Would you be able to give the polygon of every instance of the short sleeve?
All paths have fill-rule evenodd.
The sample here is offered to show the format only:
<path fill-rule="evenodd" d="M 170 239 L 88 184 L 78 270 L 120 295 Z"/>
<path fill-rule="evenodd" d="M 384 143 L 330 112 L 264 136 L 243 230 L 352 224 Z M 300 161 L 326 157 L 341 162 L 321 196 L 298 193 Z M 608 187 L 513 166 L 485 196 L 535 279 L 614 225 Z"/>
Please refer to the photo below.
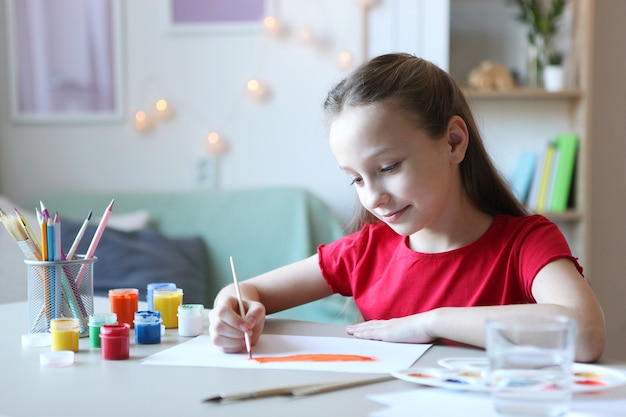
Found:
<path fill-rule="evenodd" d="M 542 216 L 534 216 L 533 221 L 529 221 L 519 232 L 517 237 L 519 250 L 519 275 L 523 281 L 523 286 L 527 296 L 532 300 L 532 284 L 538 272 L 548 264 L 558 259 L 564 258 L 572 261 L 581 275 L 583 275 L 583 268 L 579 263 L 577 258 L 573 256 L 570 248 L 563 234 L 556 224 Z"/>

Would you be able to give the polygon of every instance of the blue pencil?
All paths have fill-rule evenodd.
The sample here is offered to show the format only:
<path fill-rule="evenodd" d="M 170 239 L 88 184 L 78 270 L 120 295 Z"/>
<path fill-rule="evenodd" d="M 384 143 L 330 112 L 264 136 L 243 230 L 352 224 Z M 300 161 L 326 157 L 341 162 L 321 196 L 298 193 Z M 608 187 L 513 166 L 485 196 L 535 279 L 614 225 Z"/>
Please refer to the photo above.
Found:
<path fill-rule="evenodd" d="M 52 319 L 59 317 L 60 295 L 58 289 L 58 282 L 56 278 L 57 268 L 54 267 L 49 269 L 47 274 L 49 278 L 50 306 L 50 313 Z M 48 253 L 48 261 L 55 261 L 55 234 L 54 219 L 48 216 L 47 221 L 46 234 L 48 245 L 47 243 Z"/>
<path fill-rule="evenodd" d="M 49 261 L 55 261 L 55 233 L 54 220 L 50 216 L 47 220 L 47 231 L 46 235 L 48 243 L 47 248 L 48 252 L 47 255 Z"/>

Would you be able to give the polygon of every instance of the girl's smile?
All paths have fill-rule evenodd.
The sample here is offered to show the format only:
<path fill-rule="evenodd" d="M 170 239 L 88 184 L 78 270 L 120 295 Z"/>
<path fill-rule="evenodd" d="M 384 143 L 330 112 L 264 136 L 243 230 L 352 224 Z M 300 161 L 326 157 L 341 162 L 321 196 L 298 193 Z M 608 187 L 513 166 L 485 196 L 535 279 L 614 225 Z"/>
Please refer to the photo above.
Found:
<path fill-rule="evenodd" d="M 395 212 L 392 212 L 387 214 L 383 214 L 381 215 L 385 222 L 389 224 L 395 223 L 399 221 L 400 221 L 401 216 L 409 209 L 409 206 L 406 207 Z"/>

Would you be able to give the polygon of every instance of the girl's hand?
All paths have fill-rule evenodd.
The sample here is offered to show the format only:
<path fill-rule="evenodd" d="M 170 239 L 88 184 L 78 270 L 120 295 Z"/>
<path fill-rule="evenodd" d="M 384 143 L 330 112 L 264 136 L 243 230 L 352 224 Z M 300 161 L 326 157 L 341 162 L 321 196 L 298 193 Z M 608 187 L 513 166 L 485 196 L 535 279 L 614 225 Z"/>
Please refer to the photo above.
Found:
<path fill-rule="evenodd" d="M 427 332 L 427 325 L 428 321 L 426 317 L 427 313 L 423 313 L 405 317 L 387 320 L 374 320 L 352 325 L 348 325 L 346 328 L 347 333 L 359 339 L 365 339 L 404 343 L 432 343 L 435 339 Z"/>
<path fill-rule="evenodd" d="M 247 312 L 245 318 L 242 318 L 239 313 L 239 307 L 237 298 L 232 296 L 220 297 L 220 304 L 216 304 L 209 314 L 209 331 L 211 340 L 215 346 L 223 352 L 228 353 L 238 353 L 246 350 L 244 333 L 249 333 L 251 345 L 253 346 L 258 342 L 264 326 L 266 313 L 265 307 L 260 302 L 244 301 L 244 308 Z"/>

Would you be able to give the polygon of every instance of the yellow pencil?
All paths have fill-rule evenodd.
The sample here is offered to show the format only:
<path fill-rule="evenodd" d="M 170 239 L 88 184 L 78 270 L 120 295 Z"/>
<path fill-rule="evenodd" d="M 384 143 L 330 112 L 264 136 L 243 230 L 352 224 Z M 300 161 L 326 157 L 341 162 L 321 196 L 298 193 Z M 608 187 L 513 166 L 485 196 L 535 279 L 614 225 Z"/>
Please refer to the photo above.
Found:
<path fill-rule="evenodd" d="M 44 217 L 42 213 L 40 213 L 38 209 L 36 209 L 37 217 L 39 222 L 40 228 L 41 250 L 41 261 L 48 261 L 47 226 L 47 222 Z"/>

